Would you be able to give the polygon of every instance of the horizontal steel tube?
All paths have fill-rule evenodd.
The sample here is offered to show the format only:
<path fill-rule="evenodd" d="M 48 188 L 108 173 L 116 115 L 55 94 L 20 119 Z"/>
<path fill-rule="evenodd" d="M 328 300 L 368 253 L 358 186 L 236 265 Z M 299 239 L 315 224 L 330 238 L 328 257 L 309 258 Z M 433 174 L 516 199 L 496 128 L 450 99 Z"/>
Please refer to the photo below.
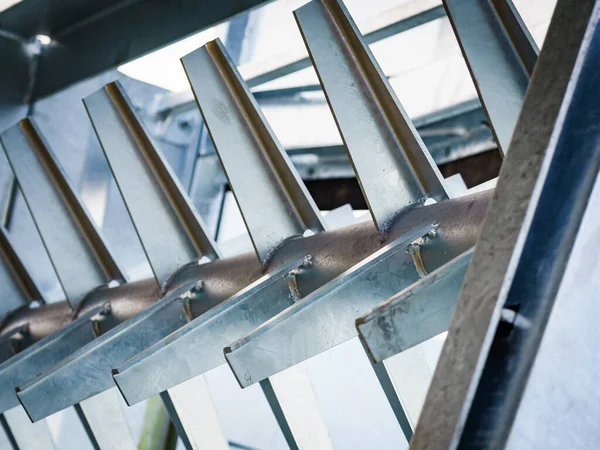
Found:
<path fill-rule="evenodd" d="M 310 252 L 314 255 L 314 269 L 320 273 L 323 279 L 332 279 L 385 245 L 372 223 L 367 222 L 301 239 L 292 240 L 274 256 L 268 269 L 276 267 L 292 258 L 298 258 Z M 444 245 L 462 247 L 470 244 L 478 233 L 490 196 L 489 191 L 428 206 L 415 208 L 402 215 L 390 230 L 387 242 L 421 223 L 433 222 L 442 218 L 438 232 L 447 238 Z M 211 307 L 235 294 L 261 276 L 261 268 L 253 252 L 201 265 L 192 265 L 185 268 L 172 278 L 173 289 L 188 280 L 204 280 L 204 302 L 194 302 L 193 315 L 197 317 Z M 115 321 L 121 322 L 136 315 L 158 299 L 157 286 L 153 279 L 108 289 L 104 289 L 91 293 L 85 302 L 84 311 L 110 301 Z M 5 329 L 13 328 L 19 324 L 28 323 L 31 331 L 37 338 L 41 338 L 57 330 L 69 322 L 71 312 L 65 302 L 19 312 L 8 320 Z M 423 249 L 422 258 L 427 266 L 429 257 L 427 249 Z"/>

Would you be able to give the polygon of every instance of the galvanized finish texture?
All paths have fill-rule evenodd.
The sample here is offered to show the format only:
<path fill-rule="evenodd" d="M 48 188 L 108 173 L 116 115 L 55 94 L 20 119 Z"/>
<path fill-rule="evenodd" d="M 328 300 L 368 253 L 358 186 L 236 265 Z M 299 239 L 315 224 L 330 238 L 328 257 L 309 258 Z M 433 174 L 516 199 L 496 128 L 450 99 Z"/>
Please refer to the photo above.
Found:
<path fill-rule="evenodd" d="M 394 355 L 423 342 L 447 330 L 451 319 L 465 274 L 472 255 L 472 249 L 446 264 L 388 300 L 367 315 L 355 320 L 359 336 L 373 363 L 378 363 Z"/>
<path fill-rule="evenodd" d="M 131 405 L 206 372 L 224 363 L 223 348 L 238 338 L 244 335 L 299 300 L 292 295 L 288 283 L 288 277 L 293 277 L 302 289 L 304 279 L 311 276 L 310 258 L 304 257 L 280 266 L 223 302 L 206 312 L 149 348 L 113 370 L 114 379 L 126 400 Z"/>
<path fill-rule="evenodd" d="M 437 200 L 447 198 L 441 175 L 415 128 L 391 88 L 386 78 L 342 3 L 335 0 L 317 0 L 304 5 L 294 13 L 341 135 L 351 160 L 373 218 L 378 228 L 383 232 L 394 217 L 407 208 L 423 202 L 428 196 Z"/>
<path fill-rule="evenodd" d="M 61 167 L 52 152 L 42 138 L 32 121 L 26 119 L 2 133 L 0 142 L 14 171 L 20 186 L 68 300 L 72 307 L 76 307 L 89 291 L 112 280 L 123 280 L 124 276 L 103 241 L 94 223 L 65 176 Z"/>
<path fill-rule="evenodd" d="M 560 109 L 571 102 L 576 80 L 571 80 L 580 48 L 588 49 L 587 41 L 584 37 L 590 17 L 596 18 L 596 1 L 560 0 L 557 5 L 544 46 L 540 54 L 511 143 L 510 150 L 504 162 L 492 202 L 481 231 L 450 326 L 447 339 L 442 353 L 411 445 L 413 449 L 457 446 L 488 352 L 493 340 L 512 281 L 528 235 L 535 235 L 537 230 L 531 227 L 532 215 L 539 203 L 538 177 L 546 178 L 549 162 L 543 161 L 548 149 L 550 156 L 562 131 L 567 131 L 572 124 L 565 122 L 566 111 Z M 588 113 L 583 111 L 581 117 Z"/>
<path fill-rule="evenodd" d="M 186 195 L 134 112 L 127 97 L 118 83 L 111 83 L 101 90 L 84 99 L 84 103 L 139 236 L 158 283 L 162 285 L 176 269 L 203 256 L 213 259 L 219 256 L 215 243 L 206 233 L 203 223 Z"/>
<path fill-rule="evenodd" d="M 163 299 L 133 318 L 113 328 L 99 337 L 19 386 L 17 396 L 34 422 L 38 420 L 113 387 L 111 372 L 113 368 L 186 323 L 189 319 L 186 313 L 185 302 L 194 300 L 192 291 L 196 286 L 196 281 L 175 290 Z M 78 384 L 73 384 L 72 379 L 78 380 Z"/>
<path fill-rule="evenodd" d="M 352 267 L 299 302 L 265 323 L 248 335 L 236 341 L 225 349 L 226 358 L 242 387 L 248 386 L 356 336 L 355 320 L 385 299 L 397 293 L 419 279 L 419 273 L 409 249 L 414 242 L 422 239 L 421 248 L 428 251 L 427 267 L 431 270 L 440 266 L 455 254 L 459 254 L 467 249 L 461 246 L 471 238 L 471 247 L 476 235 L 464 236 L 460 243 L 445 241 L 443 227 L 448 226 L 444 217 L 438 217 L 440 228 L 435 228 L 431 222 L 422 222 L 381 249 Z M 426 238 L 435 229 L 436 237 Z"/>
<path fill-rule="evenodd" d="M 294 236 L 300 236 L 309 229 L 316 233 L 324 230 L 324 225 L 318 210 L 286 153 L 277 140 L 256 102 L 219 40 L 209 43 L 183 58 L 182 61 L 199 107 L 231 186 L 258 256 L 262 262 L 268 262 L 273 252 L 286 240 Z"/>
<path fill-rule="evenodd" d="M 0 413 L 20 405 L 15 391 L 16 387 L 33 377 L 48 367 L 59 362 L 64 358 L 92 340 L 96 337 L 96 320 L 102 320 L 102 315 L 109 313 L 108 309 L 104 307 L 96 307 L 80 316 L 55 333 L 35 343 L 0 365 Z"/>
<path fill-rule="evenodd" d="M 487 115 L 499 147 L 503 153 L 507 152 L 528 85 L 537 59 L 538 50 L 537 46 L 529 34 L 511 0 L 482 0 L 476 1 L 444 0 L 444 5 L 460 45 L 482 104 Z"/>

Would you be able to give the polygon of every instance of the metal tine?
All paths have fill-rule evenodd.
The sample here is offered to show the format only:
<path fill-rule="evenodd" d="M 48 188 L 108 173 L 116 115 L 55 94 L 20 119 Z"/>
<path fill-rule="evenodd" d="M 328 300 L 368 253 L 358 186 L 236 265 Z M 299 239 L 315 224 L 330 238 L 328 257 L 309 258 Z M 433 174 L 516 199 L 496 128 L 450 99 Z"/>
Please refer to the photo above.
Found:
<path fill-rule="evenodd" d="M 114 384 L 112 369 L 118 366 L 184 325 L 192 317 L 187 302 L 177 302 L 178 294 L 193 298 L 202 291 L 202 282 L 198 280 L 186 285 L 177 280 L 178 270 L 198 262 L 203 256 L 213 260 L 220 256 L 215 243 L 205 230 L 205 226 L 179 183 L 136 115 L 122 87 L 116 81 L 84 99 L 85 106 L 139 236 L 157 281 L 162 287 L 161 294 L 181 286 L 148 310 L 118 327 L 106 341 L 97 343 L 86 358 L 82 356 L 69 367 L 65 365 L 57 376 L 66 381 L 71 371 L 85 370 L 86 363 L 93 366 L 88 372 L 90 379 L 99 378 L 104 389 Z M 187 398 L 165 389 L 160 391 L 162 399 L 184 445 L 189 449 L 204 447 L 228 449 L 228 444 L 222 433 L 209 395 L 202 395 L 207 389 L 204 378 L 196 378 L 183 385 Z M 87 395 L 92 387 L 87 381 L 79 396 Z M 136 340 L 135 345 L 125 344 L 132 339 Z M 173 317 L 167 321 L 166 315 Z"/>
<path fill-rule="evenodd" d="M 66 177 L 62 168 L 31 119 L 24 119 L 0 135 L 0 142 L 3 147 L 51 260 L 69 303 L 76 313 L 82 305 L 83 300 L 88 292 L 101 286 L 112 280 L 127 280 L 115 261 L 88 213 Z M 97 448 L 110 448 L 118 436 L 120 445 L 129 441 L 127 446 L 133 448 L 134 446 L 124 415 L 118 403 L 114 405 L 114 399 L 107 397 L 102 401 L 96 401 L 96 412 L 101 408 L 113 415 L 120 412 L 119 425 L 109 434 L 103 432 L 105 428 L 101 415 L 96 414 L 94 419 L 88 420 L 87 434 Z"/>
<path fill-rule="evenodd" d="M 572 273 L 576 281 L 568 282 L 565 267 L 573 262 L 569 257 L 573 244 L 586 235 L 577 235 L 592 189 L 598 178 L 600 157 L 598 142 L 598 50 L 600 46 L 600 0 L 562 0 L 557 2 L 508 152 L 502 166 L 494 196 L 487 211 L 466 277 L 411 445 L 411 449 L 442 448 L 517 448 L 527 441 L 528 446 L 544 448 L 539 431 L 552 433 L 552 447 L 570 447 L 572 425 L 587 435 L 597 432 L 597 421 L 574 424 L 582 417 L 575 413 L 566 424 L 565 433 L 549 431 L 565 426 L 564 414 L 554 418 L 546 398 L 553 387 L 560 385 L 561 395 L 552 395 L 552 404 L 572 404 L 570 384 L 577 385 L 579 380 L 595 380 L 588 370 L 597 375 L 597 367 L 586 365 L 592 352 L 586 342 L 596 334 L 584 332 L 577 345 L 560 346 L 574 337 L 568 331 L 588 327 L 596 309 L 579 297 L 594 285 L 591 266 L 582 255 Z M 536 386 L 548 389 L 539 393 L 533 405 L 527 403 L 533 367 L 547 368 Z M 579 378 L 562 383 L 553 376 L 569 364 L 581 363 Z M 554 343 L 550 365 L 538 351 L 540 342 Z M 597 239 L 587 230 L 585 254 L 597 254 Z M 554 317 L 559 318 L 555 337 L 543 333 Z M 556 295 L 562 291 L 566 294 L 563 309 L 556 310 Z M 533 410 L 537 420 L 519 420 Z M 597 404 L 596 391 L 584 401 Z M 577 356 L 568 356 L 556 364 L 566 349 Z M 593 314 L 583 323 L 579 323 L 579 314 Z M 506 441 L 516 430 L 518 443 Z"/>
<path fill-rule="evenodd" d="M 336 0 L 316 0 L 305 5 L 294 12 L 299 27 L 333 115 L 351 160 L 369 209 L 377 227 L 383 234 L 395 218 L 407 208 L 423 203 L 428 197 L 439 200 L 448 198 L 441 174 L 412 123 L 397 98 L 383 73 L 343 4 Z"/>
<path fill-rule="evenodd" d="M 118 82 L 113 82 L 83 100 L 92 123 L 115 178 L 158 283 L 162 285 L 179 268 L 202 257 L 213 259 L 219 258 L 219 252 L 213 239 L 209 236 L 201 219 L 183 189 L 137 117 L 128 98 Z"/>
<path fill-rule="evenodd" d="M 17 384 L 10 383 L 2 374 L 2 367 L 6 367 L 8 360 L 11 364 L 25 352 L 30 352 L 36 343 L 14 356 L 14 345 L 8 342 L 10 349 L 2 352 L 0 368 L 0 402 L 2 406 L 0 410 L 0 421 L 15 448 L 25 450 L 42 448 L 53 449 L 55 446 L 45 422 L 32 424 L 19 404 L 15 394 L 14 388 Z M 11 243 L 5 227 L 0 226 L 0 290 L 2 310 L 0 315 L 4 316 L 12 310 L 28 304 L 34 300 L 43 301 L 41 293 L 20 260 Z M 26 326 L 13 330 L 3 330 L 3 337 L 13 340 L 16 333 L 27 333 Z M 9 407 L 4 403 L 3 399 L 6 392 L 10 394 L 14 402 Z"/>
<path fill-rule="evenodd" d="M 6 229 L 0 224 L 0 296 L 0 319 L 13 310 L 21 306 L 29 304 L 32 300 L 44 301 L 41 293 L 25 268 L 22 262 L 14 250 Z"/>
<path fill-rule="evenodd" d="M 524 98 L 539 52 L 538 48 L 519 15 L 511 0 L 444 0 L 445 9 L 464 56 L 483 107 L 500 150 L 504 155 L 508 150 L 510 140 L 516 125 Z"/>
<path fill-rule="evenodd" d="M 290 277 L 301 284 L 311 265 L 309 255 L 281 265 L 229 299 L 206 312 L 159 342 L 113 370 L 115 380 L 127 402 L 131 405 L 206 372 L 225 363 L 223 352 L 224 347 L 257 327 L 297 301 L 290 293 Z"/>
<path fill-rule="evenodd" d="M 72 307 L 76 308 L 85 295 L 92 289 L 105 284 L 111 280 L 124 280 L 125 277 L 107 248 L 87 211 L 77 196 L 52 152 L 45 142 L 31 119 L 24 119 L 0 135 L 0 141 L 11 165 L 68 300 Z"/>
<path fill-rule="evenodd" d="M 265 119 L 256 101 L 250 92 L 218 38 L 181 59 L 198 105 L 215 146 L 260 261 L 266 264 L 275 251 L 289 238 L 303 234 L 309 229 L 316 233 L 323 231 L 325 226 L 320 213 L 287 155 Z"/>
<path fill-rule="evenodd" d="M 391 298 L 366 315 L 355 320 L 358 334 L 372 362 L 377 363 L 419 344 L 447 330 L 453 313 L 467 268 L 472 256 L 472 249 L 459 256 Z"/>
<path fill-rule="evenodd" d="M 432 225 L 420 225 L 395 240 L 295 304 L 242 338 L 225 348 L 225 356 L 242 388 L 249 386 L 356 336 L 355 320 L 381 302 L 418 280 L 419 275 L 408 249 L 411 244 L 432 231 Z"/>
<path fill-rule="evenodd" d="M 96 337 L 95 326 L 95 321 L 100 320 L 102 315 L 108 311 L 108 303 L 104 306 L 93 308 L 67 324 L 63 328 L 49 336 L 35 343 L 6 361 L 0 364 L 0 413 L 19 405 L 19 401 L 15 392 L 15 388 L 37 374 L 44 369 L 60 361 Z"/>

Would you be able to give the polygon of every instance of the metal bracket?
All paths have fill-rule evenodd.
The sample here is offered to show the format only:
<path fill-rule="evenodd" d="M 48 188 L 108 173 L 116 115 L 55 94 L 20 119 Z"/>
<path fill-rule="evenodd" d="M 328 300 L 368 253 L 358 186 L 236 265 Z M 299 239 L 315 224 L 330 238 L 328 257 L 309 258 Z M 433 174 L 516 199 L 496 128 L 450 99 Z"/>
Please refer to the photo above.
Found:
<path fill-rule="evenodd" d="M 223 352 L 225 346 L 259 326 L 290 306 L 296 301 L 289 293 L 289 277 L 292 272 L 294 278 L 315 277 L 310 271 L 312 256 L 307 255 L 300 259 L 295 259 L 278 267 L 249 286 L 213 308 L 116 368 L 113 372 L 115 380 L 127 402 L 132 405 L 225 363 Z"/>

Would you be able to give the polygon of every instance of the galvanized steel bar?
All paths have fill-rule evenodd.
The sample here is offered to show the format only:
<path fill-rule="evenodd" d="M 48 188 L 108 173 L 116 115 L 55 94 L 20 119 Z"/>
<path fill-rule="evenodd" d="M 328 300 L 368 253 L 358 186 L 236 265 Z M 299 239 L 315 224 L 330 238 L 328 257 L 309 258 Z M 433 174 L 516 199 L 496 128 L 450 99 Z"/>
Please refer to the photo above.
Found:
<path fill-rule="evenodd" d="M 105 284 L 111 280 L 123 280 L 124 276 L 103 241 L 94 223 L 65 176 L 64 172 L 52 152 L 39 133 L 31 120 L 26 118 L 0 135 L 0 142 L 5 151 L 41 236 L 65 293 L 70 304 L 75 308 L 90 290 Z"/>
<path fill-rule="evenodd" d="M 188 321 L 185 304 L 189 298 L 193 299 L 197 282 L 192 282 L 175 290 L 163 299 L 129 320 L 111 329 L 38 375 L 19 386 L 17 396 L 34 422 L 104 391 L 114 386 L 111 374 L 113 368 L 184 324 Z"/>
<path fill-rule="evenodd" d="M 380 231 L 384 232 L 394 218 L 408 208 L 422 203 L 429 197 L 439 200 L 447 198 L 442 176 L 411 121 L 398 100 L 382 71 L 343 4 L 337 0 L 315 0 L 301 7 L 294 13 L 326 97 L 351 160 L 373 219 Z"/>
<path fill-rule="evenodd" d="M 409 231 L 328 283 L 259 327 L 251 333 L 225 348 L 225 356 L 241 386 L 246 387 L 253 384 L 356 336 L 355 320 L 385 299 L 405 288 L 420 278 L 419 270 L 408 250 L 414 242 L 429 235 L 433 228 L 431 224 L 424 223 L 414 227 Z M 430 244 L 433 248 L 445 246 L 433 237 Z M 427 247 L 424 239 L 420 247 Z M 447 252 L 442 259 L 452 256 Z"/>
<path fill-rule="evenodd" d="M 199 107 L 236 199 L 258 256 L 263 263 L 268 262 L 273 252 L 286 240 L 294 236 L 300 236 L 309 229 L 316 233 L 324 230 L 324 224 L 318 210 L 286 153 L 276 138 L 252 95 L 218 39 L 182 58 L 182 61 Z"/>
<path fill-rule="evenodd" d="M 132 405 L 225 363 L 223 348 L 260 325 L 299 300 L 293 297 L 288 283 L 292 276 L 294 284 L 302 289 L 304 278 L 311 276 L 310 271 L 311 259 L 305 256 L 283 264 L 225 301 L 206 312 L 151 347 L 125 362 L 113 371 L 115 380 L 127 402 Z"/>
<path fill-rule="evenodd" d="M 84 99 L 84 103 L 134 224 L 158 283 L 162 285 L 178 268 L 204 256 L 215 260 L 219 255 L 215 243 L 206 233 L 204 225 L 187 196 L 134 112 L 129 100 L 120 85 L 116 82 L 109 84 L 102 89 Z"/>
<path fill-rule="evenodd" d="M 539 51 L 518 13 L 511 0 L 444 0 L 444 5 L 475 85 L 499 147 L 503 153 L 507 152 Z"/>
<path fill-rule="evenodd" d="M 523 105 L 522 111 L 474 252 L 448 333 L 411 446 L 415 449 L 466 446 L 470 443 L 479 447 L 503 447 L 549 313 L 586 203 L 599 169 L 597 103 L 591 93 L 598 91 L 598 25 L 600 5 L 597 1 L 559 0 Z M 495 382 L 486 367 L 488 363 L 496 363 Z M 509 364 L 515 371 L 506 370 Z M 499 344 L 503 351 L 495 351 Z"/>
<path fill-rule="evenodd" d="M 13 450 L 51 450 L 56 448 L 46 421 L 32 423 L 26 413 L 21 406 L 17 406 L 3 413 L 3 421 L 8 434 L 16 448 Z"/>
<path fill-rule="evenodd" d="M 454 259 L 388 300 L 366 315 L 355 320 L 359 336 L 372 362 L 377 363 L 423 342 L 447 330 L 451 319 L 465 274 L 472 255 L 472 249 Z"/>
<path fill-rule="evenodd" d="M 219 255 L 216 245 L 206 232 L 204 225 L 181 186 L 139 120 L 122 88 L 116 83 L 111 83 L 101 90 L 86 98 L 84 102 L 123 196 L 131 217 L 163 294 L 183 282 L 179 274 L 204 257 L 215 260 Z M 212 402 L 205 401 L 193 408 L 180 397 L 172 397 L 168 391 L 161 390 L 161 397 L 181 438 L 188 449 L 210 446 L 214 448 L 227 448 L 227 443 L 217 423 L 210 434 L 193 425 L 198 414 L 216 418 Z M 163 298 L 141 322 L 135 318 L 129 321 L 129 336 L 138 336 L 146 322 L 156 322 L 156 327 L 161 330 L 157 340 L 167 336 L 192 318 L 192 309 L 188 304 L 176 305 L 172 313 L 186 319 L 183 323 L 174 322 L 165 327 L 160 325 L 165 313 L 160 305 L 170 304 L 170 300 Z M 137 348 L 134 352 L 122 354 L 111 359 L 112 369 L 156 342 L 156 340 Z M 192 287 L 189 295 L 198 296 L 202 290 L 202 280 L 197 280 Z M 204 380 L 195 380 L 196 387 L 203 388 Z M 95 351 L 99 356 L 109 346 Z M 123 335 L 115 341 L 127 339 Z"/>

